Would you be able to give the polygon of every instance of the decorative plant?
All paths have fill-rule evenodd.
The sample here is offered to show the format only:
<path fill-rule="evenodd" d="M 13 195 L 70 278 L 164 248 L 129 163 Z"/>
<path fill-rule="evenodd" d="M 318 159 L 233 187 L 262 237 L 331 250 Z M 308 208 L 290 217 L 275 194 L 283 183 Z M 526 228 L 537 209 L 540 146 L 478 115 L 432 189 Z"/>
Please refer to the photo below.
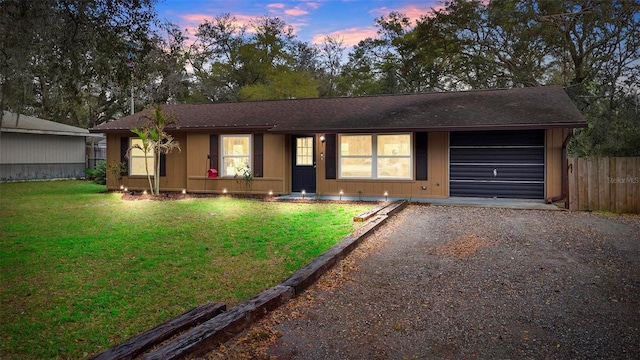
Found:
<path fill-rule="evenodd" d="M 118 182 L 120 186 L 121 185 L 122 185 L 123 174 L 127 174 L 127 164 L 123 162 L 118 162 L 107 167 L 109 173 L 111 173 Z"/>
<path fill-rule="evenodd" d="M 130 157 L 131 149 L 138 149 L 142 151 L 146 154 L 151 151 L 154 155 L 154 180 L 152 183 L 149 171 L 147 158 L 145 156 L 145 169 L 149 183 L 151 194 L 155 195 L 159 195 L 160 162 L 160 155 L 169 153 L 175 149 L 181 150 L 178 142 L 170 135 L 165 132 L 165 128 L 169 125 L 173 124 L 177 128 L 178 126 L 176 121 L 172 115 L 165 115 L 159 105 L 154 109 L 151 117 L 145 115 L 141 118 L 146 120 L 145 124 L 140 128 L 134 128 L 130 130 L 140 137 L 142 145 L 135 144 L 130 147 L 127 152 L 127 157 Z"/>
<path fill-rule="evenodd" d="M 242 168 L 237 168 L 237 172 L 234 176 L 237 182 L 243 189 L 246 195 L 251 189 L 254 175 L 251 171 L 248 165 Z"/>

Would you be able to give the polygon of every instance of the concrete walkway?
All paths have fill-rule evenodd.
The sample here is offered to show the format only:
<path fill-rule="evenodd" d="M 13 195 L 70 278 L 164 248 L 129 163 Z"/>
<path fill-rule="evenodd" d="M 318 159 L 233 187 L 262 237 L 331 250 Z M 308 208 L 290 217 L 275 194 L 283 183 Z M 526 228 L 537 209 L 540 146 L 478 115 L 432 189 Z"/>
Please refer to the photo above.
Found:
<path fill-rule="evenodd" d="M 433 205 L 452 206 L 499 208 L 539 210 L 565 210 L 553 204 L 548 204 L 541 200 L 517 199 L 489 198 L 451 197 L 449 198 L 411 198 L 409 202 L 420 203 L 428 203 Z M 308 193 L 304 194 L 297 192 L 287 195 L 279 196 L 278 199 L 293 200 L 307 199 L 326 200 L 361 201 L 369 201 L 373 202 L 402 200 L 406 198 L 392 197 L 369 197 L 365 196 L 361 197 L 347 196 L 318 196 L 314 193 Z"/>

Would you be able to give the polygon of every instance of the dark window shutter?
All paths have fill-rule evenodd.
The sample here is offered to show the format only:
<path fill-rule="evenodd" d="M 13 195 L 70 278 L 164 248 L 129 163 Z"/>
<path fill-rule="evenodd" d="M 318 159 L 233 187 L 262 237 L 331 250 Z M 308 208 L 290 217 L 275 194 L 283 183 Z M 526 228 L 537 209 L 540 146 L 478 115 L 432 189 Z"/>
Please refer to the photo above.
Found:
<path fill-rule="evenodd" d="M 263 149 L 264 145 L 263 144 L 263 134 L 254 134 L 253 139 L 253 148 L 254 162 L 253 171 L 254 177 L 263 177 L 264 172 L 263 167 L 264 160 Z"/>
<path fill-rule="evenodd" d="M 209 157 L 210 169 L 214 169 L 218 170 L 218 159 L 219 145 L 218 147 L 219 138 L 217 134 L 214 134 L 210 135 L 210 144 Z"/>
<path fill-rule="evenodd" d="M 337 149 L 336 142 L 336 134 L 325 134 L 325 143 L 326 147 L 325 158 L 325 174 L 326 179 L 336 179 L 336 163 L 336 153 Z"/>
<path fill-rule="evenodd" d="M 121 172 L 120 176 L 126 176 L 128 175 L 128 168 L 129 168 L 128 164 L 128 160 L 126 156 L 129 146 L 129 138 L 127 137 L 121 137 L 120 161 L 124 164 L 125 164 L 125 168 L 127 169 L 125 172 Z"/>
<path fill-rule="evenodd" d="M 415 135 L 415 162 L 416 180 L 428 180 L 427 167 L 428 136 L 428 132 L 417 132 Z"/>
<path fill-rule="evenodd" d="M 159 161 L 160 163 L 160 175 L 161 177 L 166 176 L 166 154 L 162 153 L 161 152 Z"/>

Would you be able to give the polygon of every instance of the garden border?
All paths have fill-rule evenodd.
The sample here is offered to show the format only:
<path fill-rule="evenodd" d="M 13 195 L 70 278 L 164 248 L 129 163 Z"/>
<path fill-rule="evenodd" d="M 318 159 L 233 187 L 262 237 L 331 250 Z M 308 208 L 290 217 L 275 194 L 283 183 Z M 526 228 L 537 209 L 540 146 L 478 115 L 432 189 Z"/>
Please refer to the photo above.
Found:
<path fill-rule="evenodd" d="M 162 324 L 123 343 L 98 354 L 90 359 L 131 359 L 138 356 L 145 360 L 164 359 L 180 359 L 190 356 L 202 356 L 218 345 L 235 337 L 269 312 L 275 310 L 292 298 L 299 295 L 336 264 L 340 260 L 345 257 L 365 239 L 381 226 L 388 218 L 404 209 L 409 203 L 405 200 L 398 200 L 380 205 L 368 212 L 367 222 L 350 234 L 344 237 L 341 241 L 296 272 L 283 282 L 262 292 L 256 296 L 235 306 L 224 313 L 224 304 L 220 304 L 223 308 L 218 314 L 203 321 L 195 322 L 172 333 L 183 332 L 171 340 L 162 344 L 166 337 L 149 345 L 147 334 L 174 322 L 199 308 L 194 309 Z M 157 345 L 157 347 L 146 353 L 143 352 Z"/>

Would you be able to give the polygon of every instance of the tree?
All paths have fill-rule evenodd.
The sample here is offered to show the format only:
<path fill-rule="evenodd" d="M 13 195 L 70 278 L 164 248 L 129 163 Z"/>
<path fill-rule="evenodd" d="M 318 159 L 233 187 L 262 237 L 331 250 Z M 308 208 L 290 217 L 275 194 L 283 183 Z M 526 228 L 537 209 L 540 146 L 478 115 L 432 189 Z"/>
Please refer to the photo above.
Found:
<path fill-rule="evenodd" d="M 165 132 L 166 127 L 170 125 L 178 126 L 173 116 L 164 114 L 161 107 L 158 104 L 153 111 L 151 116 L 144 116 L 141 118 L 147 120 L 142 127 L 130 129 L 141 139 L 142 145 L 135 144 L 130 147 L 127 152 L 127 157 L 130 157 L 132 149 L 136 149 L 140 150 L 145 154 L 152 153 L 154 156 L 154 181 L 152 182 L 148 166 L 147 156 L 145 159 L 145 169 L 149 183 L 151 194 L 155 195 L 159 195 L 160 163 L 160 156 L 168 154 L 177 148 L 180 152 L 180 144 L 171 135 Z"/>
<path fill-rule="evenodd" d="M 1 93 L 0 108 L 82 127 L 88 127 L 129 112 L 129 100 L 132 79 L 136 86 L 136 95 L 141 107 L 153 101 L 162 102 L 180 98 L 185 82 L 172 80 L 185 75 L 178 52 L 164 41 L 156 29 L 164 29 L 173 32 L 169 27 L 158 22 L 153 6 L 156 0 L 65 0 L 49 0 L 33 1 L 5 0 L 0 2 L 0 75 Z M 135 58 L 135 71 L 133 79 L 125 62 L 130 51 Z M 176 40 L 181 38 L 177 35 L 169 38 Z"/>
<path fill-rule="evenodd" d="M 257 17 L 250 22 L 251 31 L 237 25 L 237 20 L 229 14 L 223 14 L 199 25 L 196 35 L 196 41 L 189 51 L 189 59 L 193 66 L 198 88 L 201 94 L 210 101 L 232 101 L 319 96 L 314 73 L 317 67 L 316 51 L 305 43 L 297 41 L 291 27 L 277 17 Z"/>

